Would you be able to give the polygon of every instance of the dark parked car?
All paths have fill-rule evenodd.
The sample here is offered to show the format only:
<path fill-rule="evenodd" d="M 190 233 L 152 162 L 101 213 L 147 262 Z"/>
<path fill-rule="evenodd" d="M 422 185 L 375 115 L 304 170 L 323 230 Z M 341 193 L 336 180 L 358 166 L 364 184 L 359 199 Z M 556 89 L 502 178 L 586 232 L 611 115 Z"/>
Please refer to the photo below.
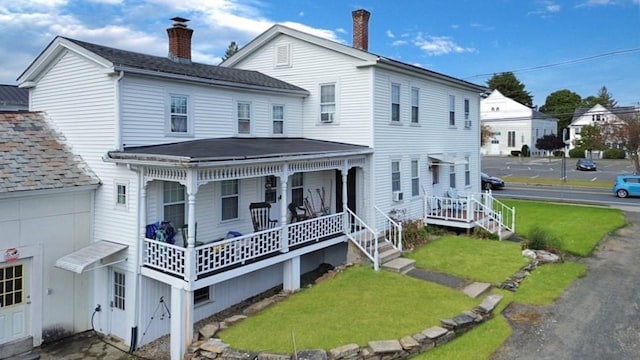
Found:
<path fill-rule="evenodd" d="M 612 189 L 613 193 L 620 198 L 625 198 L 629 196 L 640 196 L 640 175 L 632 174 L 634 175 L 619 175 L 616 177 L 614 185 Z"/>
<path fill-rule="evenodd" d="M 589 159 L 579 159 L 577 162 L 576 166 L 576 170 L 587 171 L 596 171 L 597 169 L 596 164 L 593 160 Z"/>
<path fill-rule="evenodd" d="M 483 190 L 490 190 L 503 188 L 505 185 L 504 181 L 500 178 L 492 176 L 489 175 L 485 173 L 481 173 L 481 185 Z"/>

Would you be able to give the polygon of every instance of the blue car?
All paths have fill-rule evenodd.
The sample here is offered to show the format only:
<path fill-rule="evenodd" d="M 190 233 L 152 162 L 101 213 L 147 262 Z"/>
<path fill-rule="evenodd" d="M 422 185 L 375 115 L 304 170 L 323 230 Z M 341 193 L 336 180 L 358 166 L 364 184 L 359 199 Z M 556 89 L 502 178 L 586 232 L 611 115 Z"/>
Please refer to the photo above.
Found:
<path fill-rule="evenodd" d="M 617 175 L 612 191 L 617 197 L 621 198 L 625 198 L 629 196 L 640 196 L 640 175 L 630 174 L 632 175 Z"/>

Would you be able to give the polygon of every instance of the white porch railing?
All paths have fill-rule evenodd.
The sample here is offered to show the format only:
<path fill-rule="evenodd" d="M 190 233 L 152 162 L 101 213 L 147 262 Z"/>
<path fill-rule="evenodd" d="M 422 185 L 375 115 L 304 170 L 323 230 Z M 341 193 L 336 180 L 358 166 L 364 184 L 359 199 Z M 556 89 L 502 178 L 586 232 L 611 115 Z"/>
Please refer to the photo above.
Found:
<path fill-rule="evenodd" d="M 402 251 L 402 224 L 394 220 L 386 214 L 376 206 L 374 207 L 377 212 L 376 219 L 377 234 L 384 236 L 384 240 L 392 245 L 396 250 Z"/>
<path fill-rule="evenodd" d="M 366 223 L 353 212 L 350 209 L 346 208 L 347 215 L 350 220 L 350 231 L 347 232 L 347 236 L 374 264 L 374 268 L 377 272 L 379 269 L 379 257 L 377 232 L 366 224 Z"/>
<path fill-rule="evenodd" d="M 249 262 L 257 259 L 275 254 L 284 249 L 282 240 L 283 226 L 259 232 L 213 242 L 194 247 L 196 263 L 196 276 L 200 278 L 204 275 Z M 287 247 L 299 246 L 306 243 L 318 241 L 324 238 L 344 233 L 344 213 L 337 213 L 286 225 L 288 229 Z M 186 273 L 185 262 L 188 248 L 150 239 L 144 238 L 144 254 L 143 265 L 184 278 Z"/>

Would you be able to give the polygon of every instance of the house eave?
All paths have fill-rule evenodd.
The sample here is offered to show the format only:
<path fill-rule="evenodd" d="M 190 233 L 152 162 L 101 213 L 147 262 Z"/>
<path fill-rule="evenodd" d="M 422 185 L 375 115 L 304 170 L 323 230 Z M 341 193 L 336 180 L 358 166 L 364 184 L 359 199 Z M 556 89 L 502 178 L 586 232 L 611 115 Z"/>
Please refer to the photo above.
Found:
<path fill-rule="evenodd" d="M 63 194 L 71 193 L 76 192 L 83 192 L 96 190 L 101 184 L 95 184 L 93 185 L 88 185 L 69 187 L 47 189 L 29 190 L 24 190 L 0 193 L 0 200 L 16 198 L 22 198 L 43 196 Z"/>

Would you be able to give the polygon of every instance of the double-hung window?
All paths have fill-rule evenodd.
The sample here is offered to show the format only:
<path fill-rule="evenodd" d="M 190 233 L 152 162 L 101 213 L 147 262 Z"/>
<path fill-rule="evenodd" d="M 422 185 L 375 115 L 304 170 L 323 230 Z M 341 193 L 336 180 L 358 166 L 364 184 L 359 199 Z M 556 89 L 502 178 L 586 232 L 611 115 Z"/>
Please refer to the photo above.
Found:
<path fill-rule="evenodd" d="M 455 126 L 455 96 L 453 95 L 449 95 L 449 126 Z"/>
<path fill-rule="evenodd" d="M 400 122 L 400 84 L 392 83 L 391 86 L 391 121 L 396 122 Z"/>
<path fill-rule="evenodd" d="M 303 173 L 299 172 L 292 175 L 291 180 L 291 197 L 292 197 L 291 201 L 298 206 L 302 206 L 304 198 L 304 192 Z"/>
<path fill-rule="evenodd" d="M 464 106 L 465 128 L 469 128 L 471 127 L 470 112 L 470 100 L 468 99 L 464 99 Z"/>
<path fill-rule="evenodd" d="M 179 183 L 167 181 L 163 183 L 163 220 L 170 221 L 175 228 L 181 228 L 185 223 L 185 187 Z"/>
<path fill-rule="evenodd" d="M 465 186 L 469 186 L 471 184 L 470 179 L 470 158 L 469 156 L 465 156 L 465 162 L 466 160 L 465 167 Z"/>
<path fill-rule="evenodd" d="M 284 105 L 274 105 L 273 104 L 272 109 L 273 134 L 277 134 L 279 135 L 284 133 Z"/>
<path fill-rule="evenodd" d="M 320 86 L 320 118 L 321 122 L 325 122 L 329 123 L 334 121 L 335 117 L 336 107 L 336 84 L 324 84 Z"/>
<path fill-rule="evenodd" d="M 238 180 L 227 180 L 221 181 L 221 219 L 224 221 L 238 218 L 238 204 L 239 200 L 238 185 Z"/>
<path fill-rule="evenodd" d="M 449 168 L 449 179 L 450 185 L 448 185 L 452 188 L 455 188 L 456 186 L 456 174 L 455 165 L 450 165 Z"/>
<path fill-rule="evenodd" d="M 508 147 L 515 147 L 515 131 L 508 131 Z"/>
<path fill-rule="evenodd" d="M 171 133 L 182 134 L 187 134 L 189 129 L 188 128 L 189 119 L 188 112 L 188 97 L 184 95 L 170 95 L 170 120 L 169 129 Z"/>
<path fill-rule="evenodd" d="M 251 130 L 251 104 L 247 102 L 237 102 L 237 110 L 238 134 L 250 134 Z"/>
<path fill-rule="evenodd" d="M 415 124 L 419 123 L 419 92 L 420 94 L 419 88 L 413 87 L 411 90 L 411 123 Z"/>
<path fill-rule="evenodd" d="M 412 192 L 412 196 L 419 196 L 419 186 L 420 182 L 419 175 L 419 164 L 418 160 L 412 160 L 411 163 L 411 172 Z"/>
<path fill-rule="evenodd" d="M 401 191 L 401 179 L 400 166 L 400 162 L 398 161 L 392 161 L 391 166 L 391 179 L 392 191 Z"/>

